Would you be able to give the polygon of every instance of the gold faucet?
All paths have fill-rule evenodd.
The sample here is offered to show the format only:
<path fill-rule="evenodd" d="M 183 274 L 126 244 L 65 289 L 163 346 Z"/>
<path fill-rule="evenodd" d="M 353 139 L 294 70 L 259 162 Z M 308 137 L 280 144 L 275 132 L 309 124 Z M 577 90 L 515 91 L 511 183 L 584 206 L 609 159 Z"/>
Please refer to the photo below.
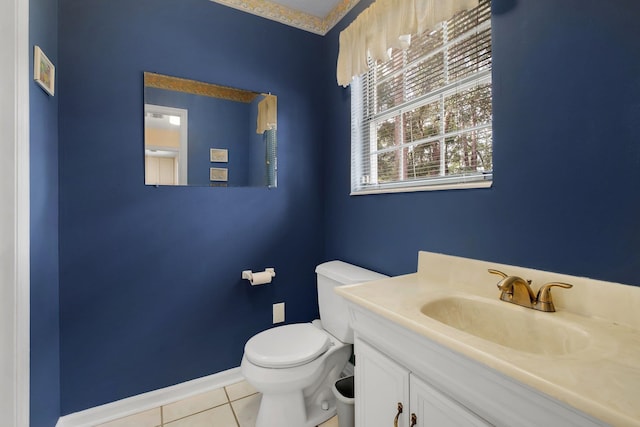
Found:
<path fill-rule="evenodd" d="M 541 287 L 535 296 L 530 286 L 531 280 L 525 280 L 518 276 L 510 276 L 498 270 L 492 269 L 488 269 L 489 273 L 498 275 L 502 277 L 497 286 L 501 291 L 500 300 L 545 312 L 554 312 L 555 310 L 550 291 L 552 287 L 572 288 L 571 284 L 560 282 L 551 282 L 546 284 Z"/>

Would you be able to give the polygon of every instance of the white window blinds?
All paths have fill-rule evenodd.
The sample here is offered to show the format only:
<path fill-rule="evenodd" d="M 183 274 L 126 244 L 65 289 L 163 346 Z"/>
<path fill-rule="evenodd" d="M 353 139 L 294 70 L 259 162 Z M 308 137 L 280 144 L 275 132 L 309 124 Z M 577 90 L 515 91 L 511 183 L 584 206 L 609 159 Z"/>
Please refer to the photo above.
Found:
<path fill-rule="evenodd" d="M 376 192 L 410 191 L 454 184 L 459 187 L 472 186 L 489 186 L 492 178 L 491 37 L 490 0 L 481 0 L 476 8 L 459 13 L 430 32 L 411 37 L 409 48 L 393 50 L 389 61 L 375 63 L 370 59 L 370 71 L 352 81 L 352 194 Z"/>

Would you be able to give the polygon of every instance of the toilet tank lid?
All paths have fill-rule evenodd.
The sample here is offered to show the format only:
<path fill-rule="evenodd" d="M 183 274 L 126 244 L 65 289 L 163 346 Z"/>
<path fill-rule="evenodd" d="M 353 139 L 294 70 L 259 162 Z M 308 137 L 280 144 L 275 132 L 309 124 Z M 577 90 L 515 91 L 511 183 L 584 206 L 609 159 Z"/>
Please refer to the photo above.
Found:
<path fill-rule="evenodd" d="M 317 274 L 322 275 L 343 284 L 352 284 L 383 279 L 388 277 L 388 276 L 341 261 L 336 260 L 323 263 L 317 266 L 315 270 Z"/>

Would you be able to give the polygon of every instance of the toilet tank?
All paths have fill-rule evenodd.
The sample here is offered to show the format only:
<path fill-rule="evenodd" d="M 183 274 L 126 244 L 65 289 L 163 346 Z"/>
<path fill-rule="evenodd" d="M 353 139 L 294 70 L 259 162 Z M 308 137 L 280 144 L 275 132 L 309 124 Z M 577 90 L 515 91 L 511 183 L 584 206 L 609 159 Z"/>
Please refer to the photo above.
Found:
<path fill-rule="evenodd" d="M 359 283 L 387 278 L 388 276 L 340 261 L 330 261 L 325 263 L 318 265 L 316 269 L 319 311 L 323 329 L 344 343 L 353 343 L 353 332 L 349 325 L 348 309 L 345 300 L 334 291 L 333 287 Z"/>

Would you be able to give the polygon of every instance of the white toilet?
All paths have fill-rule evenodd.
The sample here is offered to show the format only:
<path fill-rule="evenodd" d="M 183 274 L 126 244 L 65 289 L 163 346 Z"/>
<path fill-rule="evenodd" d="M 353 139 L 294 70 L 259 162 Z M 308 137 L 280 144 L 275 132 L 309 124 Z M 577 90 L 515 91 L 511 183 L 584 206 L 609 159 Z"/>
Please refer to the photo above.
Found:
<path fill-rule="evenodd" d="M 256 427 L 315 427 L 335 415 L 335 400 L 331 388 L 342 372 L 351 354 L 354 333 L 349 326 L 346 302 L 332 290 L 336 286 L 381 279 L 387 276 L 339 261 L 330 261 L 316 267 L 319 309 L 321 319 L 310 323 L 300 323 L 276 327 L 259 333 L 247 341 L 240 369 L 246 380 L 263 394 L 256 422 Z"/>

